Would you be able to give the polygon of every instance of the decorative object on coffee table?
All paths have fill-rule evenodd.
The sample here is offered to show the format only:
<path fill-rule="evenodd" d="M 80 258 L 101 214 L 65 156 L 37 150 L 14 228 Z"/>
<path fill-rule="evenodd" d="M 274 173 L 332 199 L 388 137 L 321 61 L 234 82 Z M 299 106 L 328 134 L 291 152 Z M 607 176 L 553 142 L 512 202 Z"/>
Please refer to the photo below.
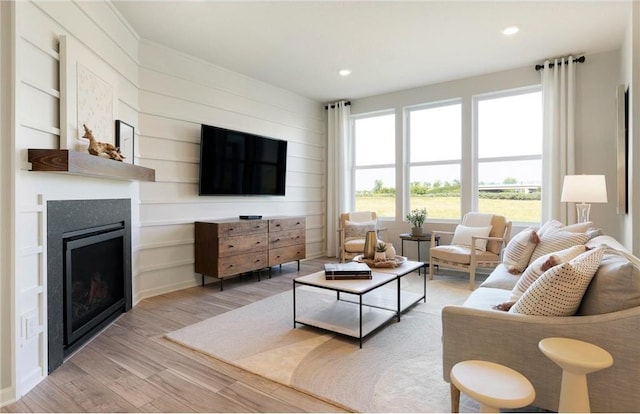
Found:
<path fill-rule="evenodd" d="M 125 162 L 132 164 L 135 164 L 134 159 L 134 146 L 135 140 L 134 131 L 134 127 L 120 120 L 116 120 L 116 140 L 115 138 L 116 146 L 120 148 L 120 153 L 124 155 L 126 158 Z"/>
<path fill-rule="evenodd" d="M 375 259 L 375 251 L 377 243 L 377 231 L 368 231 L 365 236 L 364 248 L 363 252 L 363 256 L 368 259 Z"/>
<path fill-rule="evenodd" d="M 423 230 L 422 226 L 425 222 L 427 215 L 427 211 L 425 207 L 420 209 L 415 209 L 411 210 L 409 214 L 407 214 L 406 218 L 413 226 L 411 229 L 411 234 L 415 236 L 419 236 L 423 234 Z"/>
<path fill-rule="evenodd" d="M 375 261 L 385 261 L 386 259 L 386 252 L 387 248 L 386 243 L 379 241 L 376 246 L 376 250 L 374 258 Z"/>

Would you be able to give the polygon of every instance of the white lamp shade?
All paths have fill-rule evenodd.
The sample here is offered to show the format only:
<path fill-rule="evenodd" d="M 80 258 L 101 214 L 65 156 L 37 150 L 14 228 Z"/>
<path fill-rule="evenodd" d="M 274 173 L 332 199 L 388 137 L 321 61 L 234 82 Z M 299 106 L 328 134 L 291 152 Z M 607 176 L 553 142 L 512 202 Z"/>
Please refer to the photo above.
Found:
<path fill-rule="evenodd" d="M 563 187 L 561 197 L 561 202 L 592 203 L 607 203 L 607 197 L 605 175 L 566 175 L 564 179 Z"/>

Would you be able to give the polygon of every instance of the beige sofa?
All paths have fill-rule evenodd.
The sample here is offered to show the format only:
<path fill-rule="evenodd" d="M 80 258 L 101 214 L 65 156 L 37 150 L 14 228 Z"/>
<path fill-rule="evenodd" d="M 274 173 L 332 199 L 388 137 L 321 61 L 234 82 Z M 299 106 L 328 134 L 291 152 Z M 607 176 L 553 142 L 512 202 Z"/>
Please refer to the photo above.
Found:
<path fill-rule="evenodd" d="M 481 286 L 472 293 L 462 306 L 445 306 L 442 312 L 443 334 L 443 373 L 445 381 L 450 382 L 449 372 L 458 361 L 473 359 L 486 360 L 506 365 L 522 373 L 531 381 L 536 391 L 536 397 L 533 406 L 557 412 L 561 380 L 561 369 L 538 350 L 538 342 L 545 337 L 569 337 L 596 344 L 611 353 L 615 362 L 612 367 L 588 375 L 587 379 L 592 412 L 639 412 L 640 406 L 640 260 L 632 256 L 614 239 L 608 236 L 598 236 L 586 243 L 590 248 L 605 244 L 613 248 L 607 251 L 583 298 L 576 316 L 562 317 L 531 316 L 495 310 L 491 306 L 507 301 L 518 277 L 510 274 L 503 265 L 498 266 Z"/>

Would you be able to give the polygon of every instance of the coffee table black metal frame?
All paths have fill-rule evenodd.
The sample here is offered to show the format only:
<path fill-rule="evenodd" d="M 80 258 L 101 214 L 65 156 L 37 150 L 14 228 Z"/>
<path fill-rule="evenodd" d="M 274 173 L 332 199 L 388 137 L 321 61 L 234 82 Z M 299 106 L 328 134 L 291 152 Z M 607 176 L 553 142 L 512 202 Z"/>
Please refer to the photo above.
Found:
<path fill-rule="evenodd" d="M 362 348 L 363 338 L 376 331 L 395 317 L 399 323 L 401 319 L 401 314 L 422 300 L 426 302 L 426 278 L 423 279 L 423 290 L 422 295 L 401 290 L 401 279 L 424 265 L 420 262 L 407 261 L 397 268 L 372 268 L 372 279 L 334 280 L 326 280 L 324 271 L 317 272 L 306 276 L 299 277 L 293 280 L 293 324 L 294 330 L 298 324 L 306 325 L 358 339 L 360 348 Z M 336 292 L 336 301 L 316 315 L 306 316 L 296 314 L 296 292 L 299 286 L 307 286 Z M 353 305 L 357 305 L 358 326 L 339 326 L 326 319 L 327 312 L 337 314 L 344 312 L 351 314 L 355 309 Z M 388 289 L 378 289 L 393 282 L 397 283 L 396 291 L 392 298 Z M 367 326 L 363 326 L 363 308 L 367 309 L 366 322 Z"/>

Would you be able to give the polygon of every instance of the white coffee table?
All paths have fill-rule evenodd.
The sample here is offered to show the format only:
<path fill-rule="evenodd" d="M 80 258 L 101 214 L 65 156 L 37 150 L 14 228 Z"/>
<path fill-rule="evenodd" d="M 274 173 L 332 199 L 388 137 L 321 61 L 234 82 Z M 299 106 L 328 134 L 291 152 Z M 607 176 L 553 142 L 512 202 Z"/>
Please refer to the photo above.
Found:
<path fill-rule="evenodd" d="M 423 293 L 419 294 L 401 290 L 401 278 L 413 272 L 421 267 L 424 263 L 411 261 L 406 261 L 396 268 L 372 268 L 372 279 L 336 280 L 326 280 L 324 271 L 317 272 L 306 276 L 299 277 L 293 280 L 293 325 L 302 324 L 360 339 L 358 344 L 362 347 L 363 338 L 370 334 L 395 317 L 399 322 L 402 313 L 426 297 L 426 277 L 423 281 Z M 297 314 L 296 307 L 296 291 L 299 286 L 307 286 L 336 292 L 336 299 L 324 306 L 301 315 Z M 394 282 L 398 283 L 396 289 L 378 289 Z"/>

